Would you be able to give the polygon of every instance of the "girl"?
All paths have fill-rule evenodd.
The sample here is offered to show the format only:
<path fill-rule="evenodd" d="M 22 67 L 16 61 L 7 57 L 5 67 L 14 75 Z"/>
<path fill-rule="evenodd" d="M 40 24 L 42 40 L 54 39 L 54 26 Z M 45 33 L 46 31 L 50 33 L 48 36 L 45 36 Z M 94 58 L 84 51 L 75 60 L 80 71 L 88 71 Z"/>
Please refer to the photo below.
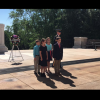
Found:
<path fill-rule="evenodd" d="M 51 43 L 50 42 L 50 37 L 47 37 L 46 39 L 46 43 L 48 55 L 47 65 L 48 67 L 48 71 L 46 72 L 50 73 L 50 62 L 52 59 L 52 52 L 53 48 Z"/>
<path fill-rule="evenodd" d="M 41 77 L 47 77 L 45 75 L 47 64 L 48 56 L 46 44 L 46 40 L 43 38 L 41 39 L 40 52 L 40 58 L 41 72 Z"/>

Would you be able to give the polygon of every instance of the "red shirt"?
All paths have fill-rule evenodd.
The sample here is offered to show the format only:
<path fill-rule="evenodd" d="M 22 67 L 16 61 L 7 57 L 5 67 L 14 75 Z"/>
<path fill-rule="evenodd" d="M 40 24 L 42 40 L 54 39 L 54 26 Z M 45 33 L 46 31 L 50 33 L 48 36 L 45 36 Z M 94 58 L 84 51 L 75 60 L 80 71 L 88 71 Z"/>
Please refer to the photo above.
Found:
<path fill-rule="evenodd" d="M 58 45 L 60 49 L 60 44 L 58 44 Z M 57 43 L 58 43 L 58 42 L 57 41 Z"/>

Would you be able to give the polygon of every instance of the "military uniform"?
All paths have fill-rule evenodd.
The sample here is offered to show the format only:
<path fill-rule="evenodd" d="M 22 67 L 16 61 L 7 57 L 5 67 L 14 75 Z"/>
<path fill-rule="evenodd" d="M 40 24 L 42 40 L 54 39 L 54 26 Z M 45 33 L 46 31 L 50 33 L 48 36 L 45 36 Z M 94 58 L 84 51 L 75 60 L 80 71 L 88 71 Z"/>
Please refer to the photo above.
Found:
<path fill-rule="evenodd" d="M 54 40 L 54 44 L 57 43 L 57 42 L 56 38 L 61 36 L 57 35 L 55 35 Z"/>
<path fill-rule="evenodd" d="M 58 35 L 57 33 L 54 37 L 54 42 L 53 47 L 56 42 L 57 44 L 57 42 L 56 38 L 61 36 Z M 54 66 L 55 60 L 54 59 L 52 66 L 53 68 Z M 61 29 L 56 29 L 56 33 L 58 31 L 61 31 Z M 61 62 L 60 64 L 60 69 L 61 67 Z"/>

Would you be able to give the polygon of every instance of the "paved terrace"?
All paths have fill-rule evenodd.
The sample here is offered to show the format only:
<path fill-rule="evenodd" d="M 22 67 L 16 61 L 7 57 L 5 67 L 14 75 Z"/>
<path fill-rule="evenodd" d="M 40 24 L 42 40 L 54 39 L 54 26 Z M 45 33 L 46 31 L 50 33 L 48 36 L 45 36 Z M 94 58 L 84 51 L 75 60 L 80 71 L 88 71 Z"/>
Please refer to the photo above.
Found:
<path fill-rule="evenodd" d="M 8 61 L 10 54 L 11 51 L 6 52 L 4 55 L 0 55 L 0 89 L 30 89 L 34 90 L 39 89 L 54 89 L 52 90 L 59 89 L 63 89 L 67 90 L 74 89 L 100 89 L 100 50 L 94 51 L 94 49 L 72 49 L 65 48 L 67 49 L 64 49 L 63 59 L 62 61 L 63 69 L 61 70 L 62 76 L 60 77 L 55 76 L 54 71 L 54 70 L 52 67 L 50 68 L 52 73 L 48 75 L 46 75 L 46 78 L 34 75 L 34 69 L 33 54 L 33 50 L 20 50 L 21 53 L 24 59 L 19 65 L 16 65 L 9 62 Z M 19 54 L 17 50 L 16 53 L 17 56 Z M 20 57 L 19 57 L 15 59 L 18 59 L 19 61 Z M 52 60 L 51 63 L 52 65 Z"/>

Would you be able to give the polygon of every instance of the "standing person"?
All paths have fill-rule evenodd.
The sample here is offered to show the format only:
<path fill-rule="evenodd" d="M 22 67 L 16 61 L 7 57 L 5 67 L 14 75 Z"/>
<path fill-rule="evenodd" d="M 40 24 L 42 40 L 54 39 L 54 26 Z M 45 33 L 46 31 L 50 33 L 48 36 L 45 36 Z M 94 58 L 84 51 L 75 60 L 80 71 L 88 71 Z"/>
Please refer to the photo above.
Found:
<path fill-rule="evenodd" d="M 47 65 L 48 55 L 47 50 L 46 41 L 43 37 L 41 40 L 40 53 L 40 58 L 41 72 L 41 77 L 46 77 L 45 73 L 46 71 Z"/>
<path fill-rule="evenodd" d="M 54 43 L 53 46 L 56 42 L 57 44 L 57 37 L 60 37 L 61 33 L 61 29 L 56 29 L 57 34 L 54 36 Z M 54 66 L 55 60 L 54 59 L 52 66 L 53 68 Z M 61 62 L 60 64 L 60 68 L 63 68 L 61 66 Z"/>
<path fill-rule="evenodd" d="M 47 37 L 46 39 L 46 43 L 48 55 L 47 65 L 48 67 L 48 71 L 46 72 L 50 73 L 50 62 L 52 59 L 52 52 L 53 48 L 51 43 L 50 42 L 50 37 Z"/>
<path fill-rule="evenodd" d="M 40 74 L 40 70 L 39 59 L 39 52 L 40 42 L 37 38 L 36 43 L 36 44 L 33 49 L 34 62 L 34 65 L 35 69 L 34 73 L 37 74 L 37 73 Z"/>
<path fill-rule="evenodd" d="M 63 47 L 61 43 L 61 37 L 57 37 L 57 43 L 54 44 L 53 55 L 54 60 L 55 58 L 54 70 L 55 68 L 55 74 L 57 75 L 61 75 L 60 72 L 60 63 L 62 59 L 63 55 Z"/>

